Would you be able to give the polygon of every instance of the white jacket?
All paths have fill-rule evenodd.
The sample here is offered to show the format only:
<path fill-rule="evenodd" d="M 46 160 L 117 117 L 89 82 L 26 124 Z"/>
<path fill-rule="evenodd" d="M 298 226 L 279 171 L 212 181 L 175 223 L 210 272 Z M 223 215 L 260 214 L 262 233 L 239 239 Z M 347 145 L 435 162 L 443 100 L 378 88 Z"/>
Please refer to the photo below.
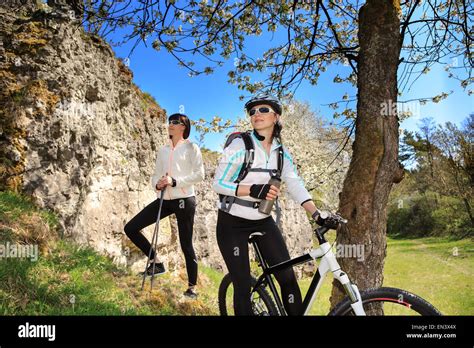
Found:
<path fill-rule="evenodd" d="M 225 150 L 216 171 L 213 183 L 213 188 L 217 193 L 229 196 L 236 196 L 236 191 L 237 185 L 235 181 L 245 160 L 245 155 L 246 151 L 244 141 L 240 138 L 236 138 L 232 142 Z M 284 158 L 281 176 L 282 181 L 286 183 L 290 198 L 301 204 L 311 199 L 311 196 L 306 189 L 303 182 L 297 172 L 296 167 L 290 154 L 284 146 Z M 254 144 L 255 153 L 252 168 L 278 169 L 278 152 L 279 142 L 274 138 L 269 157 L 260 142 L 252 131 L 251 138 Z M 269 216 L 258 211 L 258 209 L 244 206 L 234 203 L 229 211 L 229 214 L 240 217 L 252 220 L 257 220 L 265 218 Z M 267 184 L 271 175 L 267 172 L 254 172 L 250 171 L 240 183 L 249 185 L 256 184 Z M 240 199 L 255 202 L 262 201 L 249 196 L 239 196 Z M 218 209 L 222 206 L 218 201 Z"/>
<path fill-rule="evenodd" d="M 176 180 L 176 187 L 168 186 L 165 190 L 164 199 L 167 200 L 191 197 L 195 195 L 194 185 L 204 179 L 204 170 L 200 148 L 195 144 L 186 139 L 178 142 L 174 148 L 171 139 L 168 144 L 160 148 L 157 154 L 155 170 L 151 180 L 152 187 L 159 195 L 161 191 L 156 189 L 156 185 L 162 176 L 168 175 Z"/>

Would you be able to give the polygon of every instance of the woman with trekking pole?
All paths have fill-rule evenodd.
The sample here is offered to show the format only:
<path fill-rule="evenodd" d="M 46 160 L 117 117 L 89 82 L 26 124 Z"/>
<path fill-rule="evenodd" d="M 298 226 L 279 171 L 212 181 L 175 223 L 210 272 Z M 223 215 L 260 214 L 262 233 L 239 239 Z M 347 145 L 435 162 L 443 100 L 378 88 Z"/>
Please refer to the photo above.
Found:
<path fill-rule="evenodd" d="M 270 213 L 274 202 L 280 193 L 280 181 L 286 182 L 290 197 L 301 205 L 320 225 L 325 223 L 297 172 L 290 153 L 282 144 L 280 134 L 282 127 L 280 120 L 282 105 L 278 98 L 268 94 L 258 94 L 244 104 L 254 130 L 231 134 L 228 139 L 214 178 L 213 188 L 219 195 L 217 227 L 217 242 L 229 272 L 234 287 L 234 311 L 236 315 L 253 315 L 250 295 L 251 281 L 248 244 L 249 236 L 256 231 L 265 233 L 259 239 L 259 246 L 268 263 L 272 265 L 291 259 L 281 232 Z M 289 315 L 302 315 L 302 301 L 301 294 L 293 269 L 287 269 L 274 273 L 280 286 L 285 309 Z M 329 213 L 329 218 L 333 215 Z"/>
<path fill-rule="evenodd" d="M 172 214 L 176 215 L 178 227 L 180 244 L 185 258 L 186 267 L 188 278 L 188 288 L 183 295 L 193 298 L 197 297 L 196 287 L 198 271 L 198 265 L 192 241 L 194 218 L 196 205 L 194 185 L 204 179 L 204 170 L 201 152 L 198 146 L 188 140 L 190 134 L 191 126 L 189 118 L 185 115 L 177 113 L 169 116 L 168 123 L 169 143 L 159 149 L 156 159 L 155 171 L 151 181 L 153 187 L 160 197 L 148 205 L 127 223 L 124 228 L 125 233 L 138 248 L 148 257 L 146 269 L 143 274 L 144 277 L 149 276 L 153 277 L 166 272 L 164 265 L 159 260 L 156 250 L 158 236 L 159 220 Z M 140 230 L 156 222 L 156 226 L 151 245 Z"/>

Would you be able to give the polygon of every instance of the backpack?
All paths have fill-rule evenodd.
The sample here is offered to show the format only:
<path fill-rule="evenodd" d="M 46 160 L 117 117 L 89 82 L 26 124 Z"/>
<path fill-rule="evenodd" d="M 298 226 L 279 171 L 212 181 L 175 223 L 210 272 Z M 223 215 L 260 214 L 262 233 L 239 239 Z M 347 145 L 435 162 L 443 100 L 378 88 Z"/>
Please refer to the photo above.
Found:
<path fill-rule="evenodd" d="M 284 158 L 284 152 L 281 144 L 278 149 L 279 153 L 278 156 L 277 169 L 251 168 L 254 160 L 254 154 L 255 150 L 251 136 L 251 131 L 246 131 L 244 132 L 235 132 L 230 134 L 225 142 L 224 149 L 228 147 L 236 138 L 241 138 L 244 143 L 246 151 L 244 162 L 237 177 L 234 181 L 234 183 L 240 183 L 250 171 L 259 172 L 267 172 L 271 175 L 281 177 Z M 251 202 L 248 202 L 236 197 L 219 194 L 219 198 L 221 202 L 221 210 L 228 212 L 233 204 L 235 203 L 246 206 L 252 205 Z M 278 226 L 280 223 L 281 211 L 278 198 L 277 198 L 275 203 L 277 216 L 276 223 Z M 254 204 L 252 208 L 258 208 L 258 205 Z"/>
<path fill-rule="evenodd" d="M 262 172 L 271 172 L 271 174 L 281 177 L 282 170 L 283 166 L 284 156 L 284 152 L 281 144 L 278 149 L 279 151 L 277 167 L 277 170 L 273 170 L 257 168 L 251 168 L 254 160 L 254 151 L 255 153 L 253 142 L 251 138 L 251 131 L 247 131 L 245 132 L 237 132 L 231 133 L 228 137 L 224 146 L 224 149 L 228 147 L 232 142 L 235 138 L 240 138 L 244 141 L 246 152 L 245 159 L 240 171 L 234 183 L 238 183 L 242 181 L 250 171 Z"/>

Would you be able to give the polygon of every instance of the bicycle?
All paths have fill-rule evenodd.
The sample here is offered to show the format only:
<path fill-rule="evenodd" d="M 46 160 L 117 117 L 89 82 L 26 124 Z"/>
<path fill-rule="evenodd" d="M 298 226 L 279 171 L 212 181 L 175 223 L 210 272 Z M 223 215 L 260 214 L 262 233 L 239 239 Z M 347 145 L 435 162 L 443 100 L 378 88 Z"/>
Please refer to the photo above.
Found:
<path fill-rule="evenodd" d="M 386 287 L 376 288 L 359 291 L 357 285 L 351 282 L 346 274 L 340 267 L 329 243 L 325 238 L 325 234 L 330 228 L 322 226 L 313 230 L 320 246 L 308 253 L 272 266 L 268 265 L 258 245 L 258 239 L 264 236 L 264 232 L 254 232 L 249 237 L 249 243 L 253 246 L 257 262 L 263 273 L 257 279 L 252 276 L 251 283 L 251 303 L 255 315 L 268 316 L 282 316 L 287 315 L 272 276 L 275 272 L 314 260 L 321 259 L 303 301 L 303 314 L 308 315 L 327 273 L 331 272 L 336 280 L 340 282 L 347 296 L 331 310 L 327 315 L 384 315 L 395 309 L 391 314 L 404 315 L 419 315 L 428 316 L 442 315 L 435 307 L 417 295 L 401 289 Z M 226 274 L 220 283 L 218 297 L 220 315 L 228 315 L 228 308 L 232 295 L 230 291 L 231 283 L 230 275 Z M 337 224 L 346 224 L 347 220 L 336 214 Z"/>

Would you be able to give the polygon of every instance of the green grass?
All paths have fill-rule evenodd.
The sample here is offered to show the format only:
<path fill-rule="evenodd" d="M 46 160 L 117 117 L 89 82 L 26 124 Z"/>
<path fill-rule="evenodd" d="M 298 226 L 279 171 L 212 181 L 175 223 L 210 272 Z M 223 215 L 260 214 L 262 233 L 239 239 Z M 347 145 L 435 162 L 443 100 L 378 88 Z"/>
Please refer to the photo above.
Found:
<path fill-rule="evenodd" d="M 397 240 L 389 239 L 387 260 L 385 270 L 385 285 L 390 286 L 404 288 L 422 297 L 439 309 L 445 315 L 474 315 L 474 243 L 471 239 L 457 240 L 452 240 L 445 238 L 431 238 Z"/>
<path fill-rule="evenodd" d="M 117 268 L 106 258 L 99 255 L 90 249 L 81 249 L 66 241 L 59 241 L 48 257 L 43 255 L 35 262 L 25 259 L 6 258 L 0 262 L 0 315 L 65 315 L 78 314 L 82 315 L 97 314 L 117 315 L 122 314 L 147 314 L 147 308 L 136 308 L 125 289 L 119 287 L 114 278 L 119 274 L 125 275 L 124 271 Z"/>
<path fill-rule="evenodd" d="M 59 221 L 56 215 L 52 212 L 46 209 L 41 209 L 37 208 L 32 200 L 28 197 L 22 196 L 12 192 L 6 191 L 0 191 L 0 221 L 6 220 L 10 222 L 17 222 L 25 214 L 37 213 L 43 221 L 47 223 L 51 229 L 55 229 L 59 225 Z"/>
<path fill-rule="evenodd" d="M 0 192 L 0 244 L 13 243 L 37 243 L 42 246 L 38 260 L 14 258 L 0 258 L 0 315 L 218 315 L 217 296 L 219 283 L 223 277 L 222 273 L 200 264 L 198 285 L 199 299 L 195 301 L 184 300 L 182 293 L 186 288 L 186 273 L 183 269 L 156 278 L 152 293 L 147 282 L 144 292 L 140 290 L 141 278 L 128 269 L 116 266 L 106 257 L 89 248 L 80 247 L 69 241 L 59 237 L 57 231 L 58 219 L 52 212 L 36 208 L 31 200 L 12 193 Z M 445 315 L 474 315 L 474 244 L 472 240 L 452 240 L 445 238 L 389 239 L 387 251 L 384 286 L 397 287 L 410 291 L 426 299 Z M 329 299 L 333 278 L 329 274 L 310 313 L 316 315 L 326 315 L 329 311 Z M 299 282 L 304 296 L 309 286 L 310 279 L 306 278 Z M 334 241 L 334 231 L 327 235 L 329 242 Z M 253 262 L 252 269 L 257 269 Z"/>
<path fill-rule="evenodd" d="M 445 315 L 474 315 L 474 243 L 471 239 L 457 240 L 452 240 L 445 238 L 434 238 L 407 239 L 394 239 L 388 238 L 387 255 L 385 265 L 383 286 L 400 288 L 417 294 L 432 304 Z M 331 291 L 332 277 L 328 275 L 310 314 L 323 315 L 329 313 L 329 299 Z M 305 294 L 310 284 L 310 279 L 305 279 L 300 282 L 303 294 Z M 452 255 L 457 251 L 457 256 Z"/>
<path fill-rule="evenodd" d="M 213 270 L 202 266 L 199 280 L 203 290 L 200 299 L 193 301 L 186 300 L 182 295 L 186 287 L 186 276 L 183 269 L 175 275 L 169 273 L 156 278 L 153 291 L 150 291 L 150 284 L 147 280 L 144 291 L 140 291 L 142 278 L 124 268 L 114 265 L 110 259 L 87 247 L 81 247 L 68 240 L 59 238 L 56 228 L 58 220 L 52 212 L 39 209 L 27 198 L 10 192 L 0 192 L 0 245 L 15 244 L 36 244 L 40 246 L 38 259 L 5 257 L 0 258 L 0 315 L 196 315 L 217 314 L 217 302 L 212 302 L 214 295 L 212 290 L 218 286 L 209 279 L 207 275 L 215 279 L 219 275 Z M 207 303 L 213 303 L 212 309 Z"/>
<path fill-rule="evenodd" d="M 27 259 L 6 258 L 0 261 L 0 315 L 207 315 L 217 314 L 217 300 L 213 291 L 218 285 L 217 272 L 201 265 L 200 284 L 206 285 L 199 289 L 201 294 L 199 301 L 187 301 L 181 295 L 186 285 L 184 272 L 180 272 L 176 275 L 166 274 L 155 279 L 153 292 L 150 292 L 149 277 L 144 291 L 140 290 L 142 278 L 124 268 L 117 267 L 106 257 L 100 255 L 90 248 L 81 248 L 68 241 L 60 240 L 50 254 L 41 256 L 35 263 Z M 214 274 L 215 283 L 208 279 L 207 274 Z"/>

